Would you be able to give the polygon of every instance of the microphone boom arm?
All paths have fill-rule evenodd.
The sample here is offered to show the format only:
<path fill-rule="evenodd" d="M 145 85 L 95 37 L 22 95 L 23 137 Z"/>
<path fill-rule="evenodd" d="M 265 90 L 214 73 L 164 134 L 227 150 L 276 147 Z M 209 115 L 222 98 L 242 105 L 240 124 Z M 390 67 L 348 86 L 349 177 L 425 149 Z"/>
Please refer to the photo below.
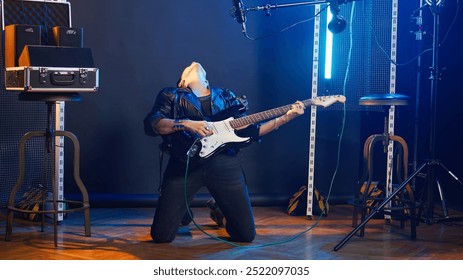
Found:
<path fill-rule="evenodd" d="M 330 22 L 328 27 L 332 33 L 338 33 L 343 31 L 346 25 L 346 21 L 342 17 L 338 15 L 340 9 L 339 8 L 340 5 L 359 0 L 313 0 L 303 2 L 280 4 L 268 4 L 261 6 L 249 7 L 245 7 L 242 1 L 234 1 L 234 6 L 231 12 L 232 16 L 237 19 L 238 22 L 241 23 L 243 33 L 249 38 L 246 33 L 246 29 L 245 22 L 246 20 L 245 15 L 250 11 L 265 11 L 268 16 L 270 15 L 270 10 L 274 9 L 290 7 L 302 6 L 322 4 L 328 4 L 330 8 L 333 15 L 333 19 Z M 438 0 L 431 0 L 434 1 L 440 1 Z M 237 12 L 241 12 L 238 14 Z"/>
<path fill-rule="evenodd" d="M 278 4 L 267 4 L 263 6 L 249 7 L 245 8 L 245 11 L 261 11 L 265 10 L 268 15 L 272 9 L 282 8 L 299 6 L 308 5 L 313 5 L 327 3 L 330 1 L 328 0 L 313 0 L 315 1 L 301 2 L 296 3 Z"/>

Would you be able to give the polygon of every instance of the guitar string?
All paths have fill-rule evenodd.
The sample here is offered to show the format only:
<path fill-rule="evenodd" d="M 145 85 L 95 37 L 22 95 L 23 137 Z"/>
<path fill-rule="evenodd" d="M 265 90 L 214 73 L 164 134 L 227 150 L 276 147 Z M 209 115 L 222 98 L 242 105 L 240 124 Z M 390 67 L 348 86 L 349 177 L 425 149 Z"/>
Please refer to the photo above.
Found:
<path fill-rule="evenodd" d="M 286 112 L 292 108 L 292 104 L 291 104 L 271 109 L 261 112 L 231 120 L 229 122 L 232 128 L 236 128 L 255 123 L 269 119 L 273 117 L 277 117 L 282 115 L 286 113 Z M 319 96 L 321 97 L 316 97 L 302 101 L 304 106 L 308 107 L 312 105 L 319 105 L 314 102 L 315 98 L 320 101 L 326 101 L 326 98 L 332 98 L 335 96 Z M 324 107 L 328 105 L 326 105 L 320 105 Z"/>

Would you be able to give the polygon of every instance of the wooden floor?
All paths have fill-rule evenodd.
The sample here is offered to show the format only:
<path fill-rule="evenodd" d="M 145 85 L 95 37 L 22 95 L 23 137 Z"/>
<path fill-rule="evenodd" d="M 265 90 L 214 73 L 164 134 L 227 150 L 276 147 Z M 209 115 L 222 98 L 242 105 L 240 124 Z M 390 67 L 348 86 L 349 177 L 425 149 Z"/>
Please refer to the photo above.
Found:
<path fill-rule="evenodd" d="M 149 231 L 155 208 L 108 209 L 91 209 L 91 237 L 84 237 L 83 217 L 80 212 L 70 213 L 59 227 L 58 248 L 53 245 L 53 226 L 46 224 L 45 232 L 40 232 L 40 226 L 31 222 L 15 218 L 12 241 L 4 241 L 5 227 L 5 209 L 2 209 L 0 217 L 0 259 L 9 260 L 198 260 L 361 260 L 463 260 L 463 221 L 443 222 L 431 224 L 420 223 L 417 229 L 417 240 L 410 240 L 410 228 L 408 223 L 402 230 L 397 221 L 387 222 L 381 219 L 372 219 L 367 223 L 365 237 L 355 235 L 337 251 L 332 250 L 354 229 L 351 225 L 352 208 L 348 205 L 332 205 L 328 216 L 321 219 L 316 215 L 312 221 L 302 217 L 288 216 L 282 208 L 254 207 L 258 237 L 252 244 L 229 244 L 217 238 L 226 237 L 225 231 L 215 226 L 208 216 L 207 208 L 193 208 L 196 223 L 199 227 L 192 224 L 181 229 L 175 241 L 169 244 L 156 244 L 151 242 Z M 461 214 L 451 212 L 451 218 Z"/>

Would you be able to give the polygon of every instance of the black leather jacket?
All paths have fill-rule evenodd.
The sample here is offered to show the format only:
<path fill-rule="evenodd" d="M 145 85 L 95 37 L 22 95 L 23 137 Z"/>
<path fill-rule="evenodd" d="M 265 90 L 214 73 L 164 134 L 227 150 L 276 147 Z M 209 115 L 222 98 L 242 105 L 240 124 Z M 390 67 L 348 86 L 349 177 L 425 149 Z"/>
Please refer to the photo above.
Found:
<path fill-rule="evenodd" d="M 208 117 L 203 114 L 200 101 L 196 95 L 189 89 L 169 87 L 162 90 L 157 97 L 154 105 L 151 110 L 146 116 L 144 120 L 144 128 L 145 134 L 155 137 L 160 135 L 155 126 L 162 118 L 177 119 L 205 120 L 210 121 L 217 121 L 232 117 L 237 118 L 245 115 L 246 111 L 246 103 L 245 99 L 237 98 L 234 93 L 227 89 L 219 88 L 211 88 L 211 101 L 212 117 Z M 239 136 L 246 137 L 250 137 L 254 141 L 260 141 L 259 132 L 260 124 L 254 124 L 236 132 Z M 163 135 L 163 140 L 169 144 L 169 135 Z"/>

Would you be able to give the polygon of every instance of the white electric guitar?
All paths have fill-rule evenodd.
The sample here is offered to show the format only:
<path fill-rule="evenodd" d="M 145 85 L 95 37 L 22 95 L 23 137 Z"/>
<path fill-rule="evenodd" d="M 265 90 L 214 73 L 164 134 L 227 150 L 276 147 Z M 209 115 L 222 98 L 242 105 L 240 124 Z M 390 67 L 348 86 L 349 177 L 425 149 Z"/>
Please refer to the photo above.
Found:
<path fill-rule="evenodd" d="M 171 151 L 175 153 L 179 158 L 185 158 L 188 156 L 194 161 L 201 161 L 210 158 L 215 154 L 230 146 L 240 146 L 247 144 L 251 141 L 250 137 L 244 137 L 238 136 L 235 132 L 236 129 L 241 128 L 283 115 L 292 108 L 292 104 L 287 105 L 257 113 L 238 118 L 228 117 L 219 121 L 209 122 L 210 128 L 214 131 L 212 135 L 202 138 L 195 136 L 190 133 L 185 131 L 179 132 L 172 138 L 172 142 Z M 334 95 L 330 96 L 323 96 L 305 100 L 301 102 L 307 107 L 315 105 L 318 106 L 327 107 L 337 102 L 344 103 L 346 99 L 344 95 Z"/>

